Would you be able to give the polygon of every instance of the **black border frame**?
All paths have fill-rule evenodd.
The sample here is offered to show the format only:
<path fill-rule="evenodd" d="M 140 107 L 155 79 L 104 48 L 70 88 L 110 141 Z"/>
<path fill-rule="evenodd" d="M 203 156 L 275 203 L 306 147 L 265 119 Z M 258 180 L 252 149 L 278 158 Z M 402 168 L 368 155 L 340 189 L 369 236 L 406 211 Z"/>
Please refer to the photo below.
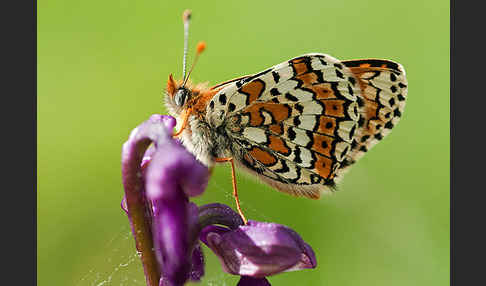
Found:
<path fill-rule="evenodd" d="M 2 128 L 2 161 L 4 168 L 1 178 L 3 184 L 8 183 L 2 189 L 1 210 L 2 218 L 2 227 L 3 249 L 2 285 L 37 285 L 37 181 L 37 90 L 37 52 L 36 48 L 37 38 L 37 1 L 8 1 L 2 3 L 0 21 L 2 28 L 2 39 L 1 43 L 2 51 Z"/>
<path fill-rule="evenodd" d="M 2 277 L 16 284 L 27 285 L 29 280 L 36 286 L 37 258 L 37 204 L 37 172 L 37 101 L 36 97 L 37 77 L 36 55 L 37 29 L 37 1 L 30 2 L 18 1 L 10 1 L 3 4 L 1 21 L 4 29 L 2 45 L 4 64 L 4 85 L 8 90 L 3 92 L 3 144 L 10 144 L 4 148 L 4 165 L 8 171 L 3 173 L 4 182 L 8 182 L 5 177 L 10 178 L 9 186 L 3 188 L 3 218 L 2 237 L 8 239 L 4 244 L 5 272 L 11 275 Z M 481 166 L 484 158 L 484 149 L 481 138 L 484 130 L 482 126 L 486 121 L 483 101 L 486 96 L 482 87 L 485 62 L 481 56 L 486 49 L 482 41 L 485 25 L 482 7 L 473 7 L 470 2 L 450 1 L 450 137 L 451 155 L 450 184 L 451 211 L 450 224 L 451 251 L 450 276 L 452 285 L 464 285 L 468 282 L 477 283 L 484 280 L 483 272 L 486 236 L 482 232 L 484 222 L 482 218 L 485 201 L 474 197 L 486 190 L 482 179 L 485 168 Z M 32 272 L 32 279 L 26 277 Z M 14 104 L 19 108 L 11 108 Z"/>
<path fill-rule="evenodd" d="M 450 1 L 450 129 L 450 199 L 450 273 L 451 285 L 480 285 L 485 283 L 484 268 L 485 248 L 486 236 L 483 232 L 485 224 L 484 220 L 485 200 L 480 199 L 486 189 L 486 185 L 482 180 L 485 176 L 483 164 L 486 160 L 484 143 L 482 139 L 485 128 L 483 126 L 486 121 L 485 99 L 486 95 L 483 87 L 486 62 L 483 55 L 486 50 L 483 39 L 485 34 L 484 8 L 480 4 L 481 2 Z"/>

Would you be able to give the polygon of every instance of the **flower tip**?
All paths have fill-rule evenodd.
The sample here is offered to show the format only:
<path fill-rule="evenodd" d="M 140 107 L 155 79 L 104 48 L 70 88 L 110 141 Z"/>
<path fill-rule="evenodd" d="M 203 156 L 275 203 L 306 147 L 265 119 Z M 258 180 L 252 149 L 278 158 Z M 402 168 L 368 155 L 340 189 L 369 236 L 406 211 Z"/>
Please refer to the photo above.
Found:
<path fill-rule="evenodd" d="M 305 259 L 301 261 L 305 263 L 304 264 L 308 266 L 304 268 L 315 268 L 317 265 L 317 263 L 314 251 L 313 250 L 306 242 L 304 245 L 305 248 L 302 255 L 305 256 Z"/>
<path fill-rule="evenodd" d="M 317 264 L 316 258 L 312 249 L 311 247 L 306 244 L 305 245 L 305 249 L 303 249 L 300 259 L 298 263 L 292 267 L 284 271 L 286 272 L 297 271 L 297 270 L 310 269 L 316 268 Z"/>
<path fill-rule="evenodd" d="M 163 121 L 167 128 L 171 129 L 175 128 L 176 124 L 176 120 L 175 118 L 171 116 L 166 115 L 163 117 Z"/>
<path fill-rule="evenodd" d="M 165 126 L 169 129 L 173 129 L 175 127 L 176 123 L 176 119 L 173 117 L 169 115 L 166 115 L 154 114 L 150 116 L 149 120 L 154 123 L 163 122 Z"/>
<path fill-rule="evenodd" d="M 248 276 L 241 276 L 241 277 L 237 285 L 238 286 L 272 286 L 266 278 L 256 278 Z"/>

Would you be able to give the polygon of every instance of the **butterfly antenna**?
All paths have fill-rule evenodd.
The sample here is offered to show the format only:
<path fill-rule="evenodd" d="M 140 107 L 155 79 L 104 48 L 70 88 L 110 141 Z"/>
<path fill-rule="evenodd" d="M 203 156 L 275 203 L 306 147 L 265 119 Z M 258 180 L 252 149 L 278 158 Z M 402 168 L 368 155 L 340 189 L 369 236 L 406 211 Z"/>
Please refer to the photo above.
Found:
<path fill-rule="evenodd" d="M 188 48 L 188 40 L 189 28 L 189 24 L 191 16 L 191 11 L 187 9 L 183 13 L 184 33 L 184 43 L 183 62 L 183 78 L 184 82 L 186 78 L 186 63 Z"/>
<path fill-rule="evenodd" d="M 204 51 L 206 47 L 206 43 L 204 42 L 199 42 L 196 47 L 196 54 L 193 63 L 189 72 L 187 76 L 184 80 L 182 86 L 186 86 L 185 85 L 196 64 L 200 54 Z"/>

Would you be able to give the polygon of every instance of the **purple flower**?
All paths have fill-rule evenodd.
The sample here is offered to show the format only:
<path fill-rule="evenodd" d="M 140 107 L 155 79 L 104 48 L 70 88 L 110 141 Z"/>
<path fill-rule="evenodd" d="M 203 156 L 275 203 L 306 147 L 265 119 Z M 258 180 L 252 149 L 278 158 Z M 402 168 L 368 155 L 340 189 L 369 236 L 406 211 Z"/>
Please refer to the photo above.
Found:
<path fill-rule="evenodd" d="M 285 271 L 299 270 L 303 269 L 316 267 L 316 261 L 314 253 L 311 247 L 303 241 L 296 232 L 285 226 L 273 223 L 258 222 L 249 220 L 247 225 L 242 225 L 233 230 L 226 230 L 213 226 L 209 226 L 204 229 L 201 234 L 201 239 L 218 257 L 221 261 L 224 270 L 231 274 L 241 275 L 255 277 L 263 277 L 273 275 Z"/>
<path fill-rule="evenodd" d="M 200 163 L 176 141 L 171 136 L 175 121 L 172 117 L 166 116 L 153 115 L 151 118 L 133 130 L 128 141 L 124 144 L 122 156 L 122 171 L 125 190 L 125 202 L 132 226 L 132 231 L 135 237 L 137 249 L 141 252 L 146 278 L 148 285 L 158 285 L 162 275 L 162 285 L 183 285 L 186 280 L 190 278 L 199 279 L 203 273 L 203 266 L 202 253 L 197 245 L 197 236 L 193 230 L 197 224 L 197 206 L 188 202 L 188 196 L 194 196 L 202 193 L 206 187 L 209 175 L 208 169 Z M 152 142 L 154 147 L 148 148 Z"/>
<path fill-rule="evenodd" d="M 314 254 L 310 246 L 305 243 L 295 231 L 279 224 L 250 221 L 246 226 L 239 215 L 228 206 L 216 203 L 198 207 L 188 199 L 203 193 L 207 185 L 209 174 L 208 169 L 199 162 L 177 141 L 172 139 L 172 130 L 175 125 L 175 119 L 169 116 L 152 115 L 151 118 L 133 130 L 128 141 L 123 145 L 122 160 L 122 172 L 125 191 L 122 207 L 128 214 L 137 249 L 140 253 L 146 277 L 147 285 L 184 285 L 187 280 L 199 281 L 204 274 L 204 259 L 199 240 L 205 243 L 221 260 L 224 271 L 233 274 L 242 276 L 238 285 L 270 285 L 265 277 L 286 271 L 315 268 L 316 262 Z"/>
<path fill-rule="evenodd" d="M 239 281 L 237 285 L 238 286 L 269 286 L 271 285 L 266 278 L 256 278 L 248 276 L 242 276 Z"/>

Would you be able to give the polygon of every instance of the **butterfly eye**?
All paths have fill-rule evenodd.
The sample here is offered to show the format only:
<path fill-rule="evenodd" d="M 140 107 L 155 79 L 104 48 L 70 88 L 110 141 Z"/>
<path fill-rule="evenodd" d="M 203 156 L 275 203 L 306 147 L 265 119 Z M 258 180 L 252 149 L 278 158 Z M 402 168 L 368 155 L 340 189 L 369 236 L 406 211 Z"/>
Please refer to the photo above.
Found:
<path fill-rule="evenodd" d="M 181 106 L 183 106 L 185 103 L 190 94 L 189 92 L 190 91 L 185 88 L 179 88 L 174 97 L 174 102 L 175 100 L 176 105 Z"/>

